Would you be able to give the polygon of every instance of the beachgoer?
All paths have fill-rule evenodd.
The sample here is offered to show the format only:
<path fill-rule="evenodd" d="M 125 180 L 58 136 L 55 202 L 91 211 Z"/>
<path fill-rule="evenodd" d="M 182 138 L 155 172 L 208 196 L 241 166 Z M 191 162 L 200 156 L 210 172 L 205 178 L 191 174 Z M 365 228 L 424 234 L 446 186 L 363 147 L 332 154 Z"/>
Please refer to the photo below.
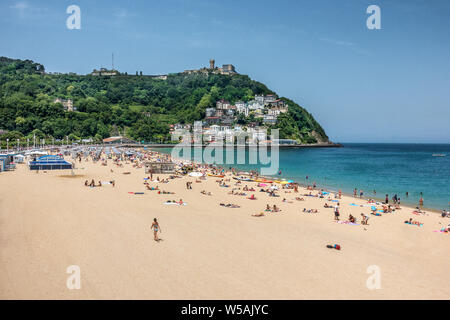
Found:
<path fill-rule="evenodd" d="M 339 220 L 339 214 L 340 216 L 339 211 L 339 203 L 337 203 L 334 208 L 335 220 Z"/>
<path fill-rule="evenodd" d="M 260 217 L 264 216 L 264 213 L 262 212 L 258 214 L 252 214 L 253 217 Z"/>
<path fill-rule="evenodd" d="M 361 224 L 366 225 L 367 225 L 367 224 L 369 217 L 363 213 L 361 213 L 362 219 Z"/>
<path fill-rule="evenodd" d="M 162 232 L 158 222 L 156 218 L 154 218 L 154 220 L 151 226 L 151 230 L 152 228 L 154 232 L 154 239 L 155 241 L 159 241 L 159 239 L 157 235 L 158 231 L 161 232 Z"/>

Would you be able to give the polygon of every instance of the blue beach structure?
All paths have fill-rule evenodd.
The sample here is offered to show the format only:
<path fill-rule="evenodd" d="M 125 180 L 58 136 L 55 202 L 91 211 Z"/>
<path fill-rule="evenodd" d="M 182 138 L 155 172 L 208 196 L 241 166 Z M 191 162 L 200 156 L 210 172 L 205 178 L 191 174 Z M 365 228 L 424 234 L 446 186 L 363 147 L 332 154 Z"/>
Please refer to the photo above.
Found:
<path fill-rule="evenodd" d="M 13 170 L 15 169 L 14 156 L 16 156 L 16 154 L 0 154 L 0 172 L 3 171 Z"/>
<path fill-rule="evenodd" d="M 50 155 L 44 155 L 46 156 L 42 156 L 35 160 L 31 161 L 28 162 L 30 170 L 57 170 L 72 169 L 72 164 L 68 162 L 61 157 L 62 156 Z"/>

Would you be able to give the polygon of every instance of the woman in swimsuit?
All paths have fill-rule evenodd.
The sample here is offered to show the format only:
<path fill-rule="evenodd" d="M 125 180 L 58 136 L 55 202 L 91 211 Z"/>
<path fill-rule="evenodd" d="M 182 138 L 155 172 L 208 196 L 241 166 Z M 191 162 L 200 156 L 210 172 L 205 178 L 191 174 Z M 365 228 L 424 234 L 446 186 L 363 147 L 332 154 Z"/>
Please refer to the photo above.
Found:
<path fill-rule="evenodd" d="M 158 222 L 156 218 L 154 218 L 154 220 L 151 226 L 151 230 L 152 228 L 154 232 L 154 239 L 155 241 L 159 241 L 159 239 L 157 235 L 157 234 L 158 231 L 162 232 Z"/>

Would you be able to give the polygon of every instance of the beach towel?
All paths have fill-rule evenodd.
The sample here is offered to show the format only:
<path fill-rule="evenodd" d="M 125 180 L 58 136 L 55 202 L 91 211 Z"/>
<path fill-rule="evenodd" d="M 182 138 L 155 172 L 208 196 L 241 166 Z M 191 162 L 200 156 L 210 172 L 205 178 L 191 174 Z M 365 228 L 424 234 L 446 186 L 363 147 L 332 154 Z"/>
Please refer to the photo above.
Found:
<path fill-rule="evenodd" d="M 356 207 L 360 206 L 353 203 L 351 203 L 350 206 L 358 206 Z"/>
<path fill-rule="evenodd" d="M 424 224 L 416 225 L 418 224 L 414 224 L 407 222 L 405 224 L 417 226 L 422 227 L 423 225 Z"/>
<path fill-rule="evenodd" d="M 187 203 L 184 203 L 180 204 L 176 202 L 166 202 L 163 204 L 170 205 L 187 205 Z"/>
<path fill-rule="evenodd" d="M 354 223 L 347 221 L 333 221 L 338 223 L 340 224 L 355 225 L 359 225 L 361 224 L 355 223 Z"/>

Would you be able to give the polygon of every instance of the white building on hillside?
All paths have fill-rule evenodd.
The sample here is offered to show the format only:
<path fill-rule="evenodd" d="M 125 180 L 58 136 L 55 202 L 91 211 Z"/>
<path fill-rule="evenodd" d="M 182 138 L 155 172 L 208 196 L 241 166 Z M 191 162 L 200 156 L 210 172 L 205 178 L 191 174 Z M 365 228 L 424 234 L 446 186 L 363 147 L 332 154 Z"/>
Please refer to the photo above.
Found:
<path fill-rule="evenodd" d="M 253 101 L 249 101 L 247 104 L 249 110 L 255 110 L 262 109 L 260 110 L 264 109 L 264 104 L 261 103 L 255 100 L 251 100 Z"/>

